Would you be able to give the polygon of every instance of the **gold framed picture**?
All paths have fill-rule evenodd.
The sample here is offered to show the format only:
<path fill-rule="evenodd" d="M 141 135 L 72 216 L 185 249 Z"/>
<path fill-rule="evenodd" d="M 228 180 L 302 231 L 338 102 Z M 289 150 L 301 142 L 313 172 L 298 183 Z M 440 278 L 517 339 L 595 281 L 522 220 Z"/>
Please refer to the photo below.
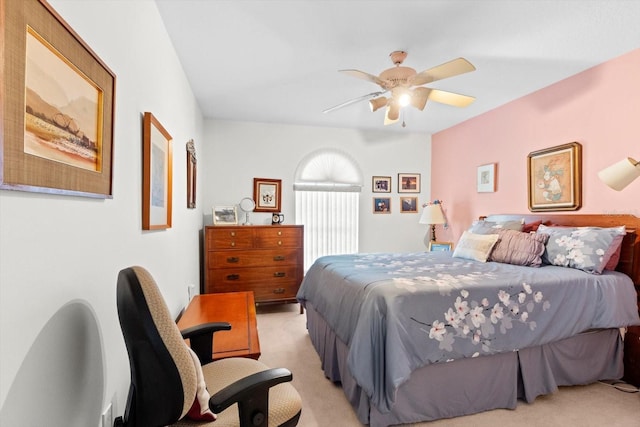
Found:
<path fill-rule="evenodd" d="M 372 176 L 372 193 L 391 193 L 391 176 Z"/>
<path fill-rule="evenodd" d="M 418 197 L 400 197 L 400 212 L 403 213 L 417 213 L 418 211 Z"/>
<path fill-rule="evenodd" d="M 172 139 L 170 135 L 151 112 L 145 112 L 143 120 L 143 193 L 142 226 L 143 230 L 153 230 L 171 228 L 172 216 Z"/>
<path fill-rule="evenodd" d="M 427 249 L 429 252 L 442 251 L 451 251 L 453 246 L 453 242 L 446 242 L 430 241 Z"/>
<path fill-rule="evenodd" d="M 186 153 L 187 187 L 187 208 L 192 209 L 196 208 L 196 189 L 197 167 L 197 162 L 196 155 L 195 146 L 193 138 L 186 143 Z"/>
<path fill-rule="evenodd" d="M 373 214 L 391 214 L 391 198 L 387 197 L 373 197 Z"/>
<path fill-rule="evenodd" d="M 418 173 L 398 173 L 398 193 L 420 193 L 421 181 L 421 175 Z"/>
<path fill-rule="evenodd" d="M 115 75 L 45 0 L 33 0 L 3 2 L 3 29 L 0 76 L 2 99 L 2 127 L 0 162 L 0 189 L 14 190 L 99 198 L 111 198 L 113 193 L 112 184 L 112 164 L 114 115 Z"/>
<path fill-rule="evenodd" d="M 532 152 L 528 156 L 528 203 L 530 211 L 549 211 L 578 210 L 581 206 L 581 184 L 582 180 L 581 173 L 582 161 L 581 154 L 581 144 L 576 141 L 566 144 Z"/>

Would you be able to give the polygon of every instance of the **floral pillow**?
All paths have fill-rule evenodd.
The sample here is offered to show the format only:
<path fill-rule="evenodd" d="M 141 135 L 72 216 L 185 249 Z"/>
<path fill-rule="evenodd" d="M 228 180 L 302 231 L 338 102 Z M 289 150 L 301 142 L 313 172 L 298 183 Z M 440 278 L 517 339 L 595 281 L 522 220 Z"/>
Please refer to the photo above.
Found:
<path fill-rule="evenodd" d="M 513 230 L 522 231 L 523 225 L 522 221 L 503 221 L 499 222 L 485 221 L 475 221 L 468 230 L 470 232 L 476 234 L 497 234 L 501 230 L 509 229 Z"/>
<path fill-rule="evenodd" d="M 542 258 L 544 263 L 578 269 L 593 274 L 601 274 L 615 250 L 615 245 L 619 240 L 618 236 L 623 236 L 626 232 L 624 226 L 607 228 L 593 227 L 554 227 L 539 225 L 537 233 L 549 234 L 549 238 Z"/>

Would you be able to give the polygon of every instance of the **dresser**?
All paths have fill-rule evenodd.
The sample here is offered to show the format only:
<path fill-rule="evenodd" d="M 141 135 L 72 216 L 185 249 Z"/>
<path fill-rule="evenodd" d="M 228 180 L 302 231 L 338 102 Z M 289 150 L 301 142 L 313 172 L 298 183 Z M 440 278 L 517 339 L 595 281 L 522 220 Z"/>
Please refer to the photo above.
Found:
<path fill-rule="evenodd" d="M 257 226 L 206 226 L 204 232 L 203 253 L 204 273 L 203 292 L 208 293 L 253 291 L 256 303 L 296 302 L 296 295 L 303 277 L 303 225 L 259 225 Z"/>

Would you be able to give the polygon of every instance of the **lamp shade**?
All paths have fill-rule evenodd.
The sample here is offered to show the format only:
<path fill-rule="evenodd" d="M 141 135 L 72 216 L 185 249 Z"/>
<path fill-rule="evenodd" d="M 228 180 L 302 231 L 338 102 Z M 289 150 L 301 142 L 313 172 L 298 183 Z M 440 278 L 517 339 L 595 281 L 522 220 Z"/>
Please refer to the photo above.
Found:
<path fill-rule="evenodd" d="M 629 157 L 604 169 L 598 173 L 599 178 L 607 185 L 616 191 L 620 191 L 628 185 L 634 180 L 640 176 L 640 163 L 632 158 Z"/>
<path fill-rule="evenodd" d="M 419 224 L 445 224 L 446 220 L 442 211 L 440 204 L 431 204 L 425 207 L 419 220 Z"/>

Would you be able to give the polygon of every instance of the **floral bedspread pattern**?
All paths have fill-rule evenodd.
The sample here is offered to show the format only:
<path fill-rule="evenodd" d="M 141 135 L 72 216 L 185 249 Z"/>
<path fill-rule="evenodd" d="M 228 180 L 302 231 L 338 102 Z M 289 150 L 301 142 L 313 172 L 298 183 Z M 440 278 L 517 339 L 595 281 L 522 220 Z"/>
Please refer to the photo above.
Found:
<path fill-rule="evenodd" d="M 297 297 L 303 303 L 309 302 L 325 319 L 343 342 L 349 345 L 348 363 L 351 373 L 381 412 L 388 412 L 393 405 L 396 390 L 410 375 L 413 370 L 431 363 L 446 363 L 457 359 L 517 350 L 566 338 L 592 328 L 620 327 L 640 323 L 635 302 L 635 291 L 631 279 L 621 273 L 607 272 L 599 276 L 572 269 L 554 266 L 526 267 L 490 262 L 484 263 L 451 257 L 451 252 L 427 252 L 423 253 L 365 254 L 330 256 L 318 259 L 306 274 Z"/>

